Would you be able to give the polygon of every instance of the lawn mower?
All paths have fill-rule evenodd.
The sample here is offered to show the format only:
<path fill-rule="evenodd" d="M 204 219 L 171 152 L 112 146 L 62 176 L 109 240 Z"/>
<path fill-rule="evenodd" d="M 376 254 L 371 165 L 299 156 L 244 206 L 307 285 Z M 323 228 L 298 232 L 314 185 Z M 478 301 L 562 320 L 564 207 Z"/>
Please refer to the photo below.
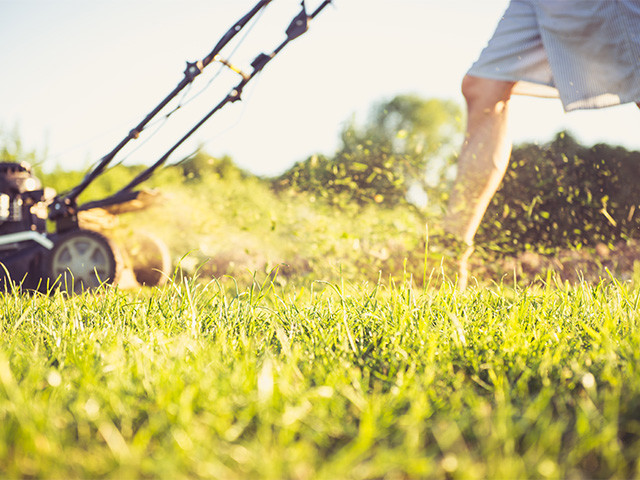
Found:
<path fill-rule="evenodd" d="M 137 188 L 165 163 L 174 151 L 225 105 L 241 100 L 243 89 L 286 45 L 307 31 L 311 20 L 329 4 L 331 0 L 322 1 L 312 13 L 308 13 L 303 0 L 301 10 L 293 19 L 286 30 L 286 38 L 270 54 L 260 53 L 251 63 L 251 72 L 244 72 L 222 57 L 221 51 L 247 24 L 273 0 L 261 0 L 232 26 L 221 38 L 210 53 L 200 61 L 187 62 L 183 80 L 108 153 L 89 170 L 80 183 L 66 193 L 58 194 L 50 188 L 43 187 L 26 163 L 0 162 L 0 285 L 5 291 L 16 286 L 29 290 L 49 291 L 60 289 L 76 293 L 105 284 L 119 283 L 128 269 L 132 269 L 138 283 L 157 285 L 163 282 L 170 267 L 166 246 L 158 239 L 143 235 L 138 247 L 147 254 L 146 265 L 127 265 L 128 251 L 102 232 L 86 228 L 79 219 L 85 211 L 118 211 L 119 206 L 144 202 L 145 191 Z M 212 62 L 217 62 L 240 76 L 240 82 L 207 114 L 154 163 L 137 175 L 128 184 L 106 198 L 78 205 L 78 198 L 96 178 L 103 174 L 122 149 L 141 134 L 154 118 Z"/>

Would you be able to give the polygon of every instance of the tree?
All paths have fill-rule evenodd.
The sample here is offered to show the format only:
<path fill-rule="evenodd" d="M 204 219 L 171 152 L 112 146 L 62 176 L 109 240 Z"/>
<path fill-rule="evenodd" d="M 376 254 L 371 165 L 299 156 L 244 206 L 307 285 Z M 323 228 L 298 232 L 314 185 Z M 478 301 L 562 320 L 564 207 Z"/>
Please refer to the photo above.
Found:
<path fill-rule="evenodd" d="M 432 203 L 439 203 L 443 192 L 448 189 L 447 173 L 452 162 L 453 154 L 457 149 L 461 141 L 461 110 L 455 102 L 436 99 L 425 99 L 415 95 L 398 95 L 390 100 L 381 102 L 375 105 L 367 123 L 360 130 L 352 123 L 345 128 L 342 135 L 342 147 L 337 154 L 337 160 L 352 160 L 369 165 L 371 169 L 385 175 L 388 183 L 387 196 L 392 191 L 391 199 L 406 198 L 409 191 L 413 186 L 418 185 L 427 193 Z"/>
<path fill-rule="evenodd" d="M 461 110 L 454 102 L 435 99 L 424 99 L 415 95 L 399 95 L 390 100 L 381 102 L 373 107 L 372 112 L 363 126 L 358 126 L 352 119 L 341 132 L 339 149 L 332 158 L 314 156 L 296 165 L 277 180 L 277 185 L 288 186 L 307 191 L 311 191 L 324 197 L 354 200 L 363 204 L 372 202 L 393 205 L 407 200 L 410 189 L 418 183 L 436 204 L 444 190 L 442 182 L 454 150 L 460 144 L 461 124 Z"/>
<path fill-rule="evenodd" d="M 399 95 L 389 101 L 379 104 L 374 110 L 370 124 L 370 135 L 383 141 L 390 145 L 393 153 L 405 157 L 407 171 L 418 180 L 423 178 L 425 169 L 438 159 L 443 161 L 449 159 L 453 149 L 458 147 L 460 142 L 461 126 L 461 111 L 457 103 L 436 99 L 423 99 L 414 95 Z"/>

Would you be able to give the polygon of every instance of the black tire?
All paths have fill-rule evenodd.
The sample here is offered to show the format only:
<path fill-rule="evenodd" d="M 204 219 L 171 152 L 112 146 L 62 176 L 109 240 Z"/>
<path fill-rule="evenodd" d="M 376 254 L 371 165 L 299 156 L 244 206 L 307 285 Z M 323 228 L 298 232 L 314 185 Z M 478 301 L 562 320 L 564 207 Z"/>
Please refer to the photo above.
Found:
<path fill-rule="evenodd" d="M 123 264 L 120 253 L 113 243 L 103 235 L 95 231 L 79 229 L 65 234 L 54 240 L 54 247 L 47 257 L 45 267 L 51 286 L 64 290 L 70 293 L 81 293 L 82 291 L 94 289 L 104 284 L 115 284 L 119 279 Z"/>
<path fill-rule="evenodd" d="M 137 282 L 141 285 L 152 286 L 162 286 L 167 282 L 171 269 L 172 264 L 169 250 L 165 242 L 158 237 L 148 232 L 141 230 L 135 230 L 121 242 L 128 257 Z"/>

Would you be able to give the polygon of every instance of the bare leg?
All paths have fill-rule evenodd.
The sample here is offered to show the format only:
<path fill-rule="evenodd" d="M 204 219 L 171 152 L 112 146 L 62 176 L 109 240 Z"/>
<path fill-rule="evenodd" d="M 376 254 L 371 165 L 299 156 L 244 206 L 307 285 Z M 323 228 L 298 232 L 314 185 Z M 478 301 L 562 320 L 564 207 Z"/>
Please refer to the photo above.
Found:
<path fill-rule="evenodd" d="M 459 285 L 463 290 L 466 286 L 467 274 L 467 261 L 472 251 L 473 240 L 483 216 L 505 173 L 511 151 L 511 142 L 508 136 L 508 105 L 514 83 L 481 78 L 467 75 L 463 80 L 462 89 L 467 104 L 468 116 L 466 136 L 458 160 L 458 173 L 450 199 L 444 229 L 470 247 L 460 257 Z"/>

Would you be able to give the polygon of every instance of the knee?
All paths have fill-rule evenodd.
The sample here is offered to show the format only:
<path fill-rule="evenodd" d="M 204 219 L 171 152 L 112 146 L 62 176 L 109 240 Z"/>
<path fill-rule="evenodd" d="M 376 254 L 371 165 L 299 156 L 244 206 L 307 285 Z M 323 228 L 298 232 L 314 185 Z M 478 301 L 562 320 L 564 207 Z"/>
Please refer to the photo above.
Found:
<path fill-rule="evenodd" d="M 463 79 L 462 84 L 462 92 L 469 110 L 478 109 L 496 111 L 500 109 L 499 107 L 505 105 L 509 100 L 511 96 L 515 82 L 497 80 L 466 75 Z"/>

